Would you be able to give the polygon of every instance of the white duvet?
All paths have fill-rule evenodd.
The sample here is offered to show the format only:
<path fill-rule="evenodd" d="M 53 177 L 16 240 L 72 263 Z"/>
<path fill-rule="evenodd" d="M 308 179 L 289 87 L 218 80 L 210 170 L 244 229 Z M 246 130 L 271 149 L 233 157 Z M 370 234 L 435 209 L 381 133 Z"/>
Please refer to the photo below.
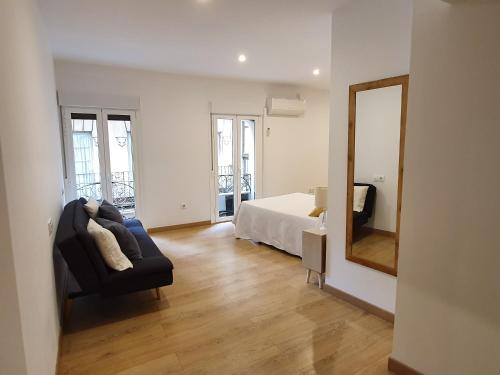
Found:
<path fill-rule="evenodd" d="M 242 202 L 234 220 L 235 226 L 235 236 L 238 238 L 251 240 L 268 244 L 292 254 L 302 256 L 302 231 L 308 229 L 314 228 L 318 226 L 319 222 L 318 218 L 308 216 L 314 207 L 314 195 L 299 193 L 291 194 Z"/>

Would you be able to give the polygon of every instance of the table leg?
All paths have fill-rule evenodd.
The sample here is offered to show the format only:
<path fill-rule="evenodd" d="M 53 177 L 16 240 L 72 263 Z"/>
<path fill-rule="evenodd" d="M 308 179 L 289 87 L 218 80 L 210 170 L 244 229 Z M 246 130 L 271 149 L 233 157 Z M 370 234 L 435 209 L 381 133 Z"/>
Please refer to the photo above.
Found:
<path fill-rule="evenodd" d="M 320 289 L 324 288 L 323 287 L 323 275 L 320 273 L 318 273 L 318 284 Z"/>
<path fill-rule="evenodd" d="M 307 269 L 306 279 L 306 283 L 309 283 L 311 272 L 311 270 L 309 269 Z"/>

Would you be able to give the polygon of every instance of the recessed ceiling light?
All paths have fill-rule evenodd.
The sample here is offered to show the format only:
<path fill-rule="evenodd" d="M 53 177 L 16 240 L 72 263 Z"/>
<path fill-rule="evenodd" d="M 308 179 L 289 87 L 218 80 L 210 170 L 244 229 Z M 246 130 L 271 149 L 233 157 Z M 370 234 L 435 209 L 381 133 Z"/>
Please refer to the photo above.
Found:
<path fill-rule="evenodd" d="M 316 69 L 313 70 L 313 75 L 318 76 L 320 74 L 320 70 L 316 68 Z"/>
<path fill-rule="evenodd" d="M 242 54 L 241 53 L 238 57 L 238 61 L 242 63 L 245 62 L 246 62 L 247 58 L 246 55 Z"/>

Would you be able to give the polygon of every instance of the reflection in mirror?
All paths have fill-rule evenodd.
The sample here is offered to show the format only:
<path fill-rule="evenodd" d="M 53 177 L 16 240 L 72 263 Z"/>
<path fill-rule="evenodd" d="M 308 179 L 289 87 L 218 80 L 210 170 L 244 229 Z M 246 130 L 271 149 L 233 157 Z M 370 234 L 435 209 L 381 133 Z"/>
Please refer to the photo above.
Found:
<path fill-rule="evenodd" d="M 346 256 L 349 260 L 395 275 L 397 274 L 397 261 L 399 222 L 403 154 L 404 150 L 404 134 L 408 80 L 408 75 L 356 85 L 350 87 L 348 182 L 347 243 Z"/>

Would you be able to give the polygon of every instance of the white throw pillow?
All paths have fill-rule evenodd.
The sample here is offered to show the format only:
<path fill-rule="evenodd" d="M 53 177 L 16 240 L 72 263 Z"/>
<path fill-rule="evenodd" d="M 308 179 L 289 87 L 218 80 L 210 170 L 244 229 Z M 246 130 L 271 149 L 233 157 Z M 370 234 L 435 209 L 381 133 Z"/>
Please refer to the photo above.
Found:
<path fill-rule="evenodd" d="M 97 218 L 99 208 L 99 204 L 94 198 L 90 198 L 86 204 L 85 203 L 84 208 L 91 218 L 93 219 Z"/>
<path fill-rule="evenodd" d="M 354 186 L 353 203 L 353 211 L 359 212 L 363 211 L 367 193 L 368 189 L 368 186 Z"/>
<path fill-rule="evenodd" d="M 112 232 L 104 228 L 92 219 L 90 219 L 87 228 L 88 231 L 94 240 L 106 264 L 111 268 L 117 271 L 122 271 L 133 267 L 133 266 L 129 259 L 123 254 L 115 237 Z"/>

